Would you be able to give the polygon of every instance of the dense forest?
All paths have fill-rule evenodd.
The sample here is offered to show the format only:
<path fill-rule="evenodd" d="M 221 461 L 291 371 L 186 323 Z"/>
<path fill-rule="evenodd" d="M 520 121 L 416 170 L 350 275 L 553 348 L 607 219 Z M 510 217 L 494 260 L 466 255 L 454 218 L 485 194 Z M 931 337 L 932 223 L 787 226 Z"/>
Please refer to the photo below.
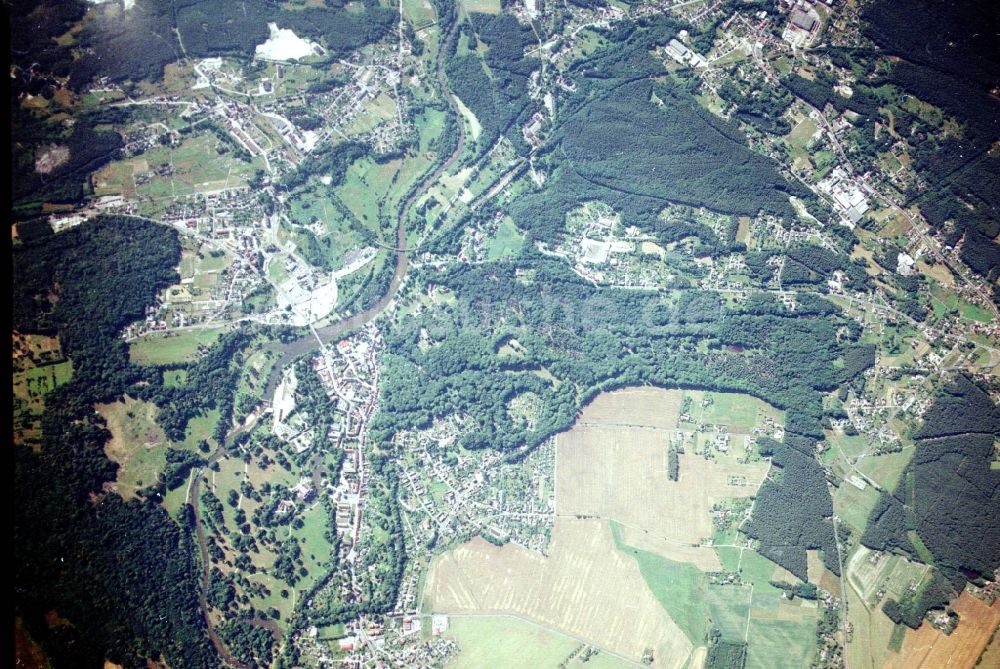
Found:
<path fill-rule="evenodd" d="M 990 468 L 995 456 L 994 440 L 1000 433 L 1000 410 L 985 392 L 968 378 L 960 375 L 953 384 L 942 391 L 925 414 L 923 426 L 917 434 L 916 451 L 910 467 L 895 495 L 883 494 L 872 513 L 861 543 L 878 550 L 897 550 L 918 559 L 909 532 L 914 530 L 933 557 L 934 575 L 932 581 L 899 602 L 888 600 L 882 608 L 890 618 L 916 628 L 928 609 L 941 606 L 963 587 L 966 579 L 991 574 L 1000 564 L 1000 472 Z"/>
<path fill-rule="evenodd" d="M 791 194 L 810 199 L 808 191 L 783 179 L 773 161 L 749 150 L 739 129 L 703 110 L 681 84 L 674 82 L 653 83 L 644 79 L 623 79 L 596 79 L 588 84 L 587 103 L 564 115 L 566 121 L 555 131 L 551 149 L 553 173 L 543 189 L 515 199 L 510 212 L 518 226 L 540 239 L 555 240 L 564 229 L 566 212 L 588 201 L 601 200 L 623 214 L 624 223 L 637 225 L 662 237 L 663 242 L 675 240 L 678 232 L 658 219 L 658 213 L 670 203 L 703 206 L 723 213 L 755 216 L 761 211 L 794 218 L 788 198 Z M 695 234 L 695 230 L 684 230 L 683 235 Z"/>
<path fill-rule="evenodd" d="M 759 552 L 804 581 L 808 580 L 806 550 L 822 549 L 825 565 L 835 574 L 840 574 L 833 525 L 830 519 L 833 514 L 832 498 L 826 483 L 825 472 L 814 456 L 815 441 L 787 434 L 783 442 L 761 437 L 758 443 L 758 449 L 762 455 L 769 456 L 776 470 L 764 483 L 756 497 L 753 516 L 745 531 L 751 537 L 761 542 Z"/>
<path fill-rule="evenodd" d="M 538 256 L 507 263 L 455 268 L 433 275 L 433 281 L 453 291 L 460 300 L 456 308 L 405 320 L 387 346 L 384 409 L 375 421 L 380 438 L 398 430 L 429 425 L 433 418 L 456 412 L 470 413 L 478 427 L 464 437 L 469 447 L 493 446 L 505 451 L 538 444 L 549 434 L 571 425 L 580 404 L 604 388 L 647 383 L 666 386 L 685 385 L 751 393 L 787 410 L 787 429 L 817 438 L 822 436 L 820 390 L 832 390 L 842 380 L 833 365 L 860 332 L 855 323 L 845 322 L 849 339 L 838 343 L 835 322 L 830 319 L 721 311 L 715 303 L 714 313 L 686 300 L 672 306 L 657 294 L 597 290 L 557 262 Z M 504 405 L 511 397 L 529 391 L 546 399 L 535 432 L 511 424 Z M 514 334 L 529 352 L 514 364 L 495 355 L 492 342 Z M 553 386 L 530 371 L 542 367 L 569 383 Z M 440 344 L 424 352 L 417 345 L 422 327 Z M 699 340 L 711 344 L 707 353 L 697 353 Z M 523 281 L 524 273 L 536 275 L 532 282 Z"/>
<path fill-rule="evenodd" d="M 192 537 L 186 524 L 174 522 L 159 505 L 141 500 L 125 501 L 115 493 L 104 493 L 103 483 L 114 479 L 116 467 L 103 452 L 109 434 L 92 404 L 117 398 L 143 375 L 128 359 L 127 347 L 118 335 L 124 325 L 141 317 L 160 289 L 179 279 L 174 269 L 181 257 L 176 232 L 132 218 L 116 216 L 100 218 L 57 235 L 40 234 L 14 248 L 13 320 L 16 331 L 56 334 L 74 365 L 73 379 L 47 395 L 40 448 L 15 445 L 14 575 L 16 608 L 34 638 L 40 641 L 55 666 L 102 666 L 105 659 L 136 669 L 162 657 L 170 666 L 213 667 L 218 664 L 197 605 L 198 584 Z M 49 625 L 53 611 L 65 624 Z"/>
<path fill-rule="evenodd" d="M 466 53 L 456 52 L 448 59 L 446 68 L 451 89 L 476 116 L 484 130 L 478 140 L 481 151 L 491 147 L 501 133 L 505 133 L 518 146 L 524 145 L 518 125 L 529 110 L 528 77 L 538 65 L 538 58 L 526 58 L 524 54 L 526 47 L 537 42 L 533 32 L 529 27 L 522 26 L 513 15 L 492 15 L 473 13 L 462 27 L 470 45 Z M 474 50 L 480 41 L 488 49 L 482 59 Z M 457 40 L 453 46 L 457 49 Z"/>
<path fill-rule="evenodd" d="M 887 0 L 879 0 L 866 4 L 862 13 L 864 34 L 890 54 L 899 57 L 886 79 L 918 98 L 937 106 L 963 124 L 962 132 L 937 141 L 916 137 L 914 166 L 932 185 L 928 190 L 908 192 L 909 201 L 917 203 L 932 226 L 943 230 L 947 221 L 955 221 L 949 243 L 953 244 L 965 236 L 961 257 L 973 270 L 994 280 L 1000 275 L 1000 247 L 995 240 L 1000 224 L 1000 160 L 987 153 L 1000 136 L 1000 101 L 991 92 L 996 86 L 1000 60 L 995 37 L 1000 28 L 1000 19 L 991 0 L 961 0 L 945 3 L 923 0 L 904 4 Z"/>

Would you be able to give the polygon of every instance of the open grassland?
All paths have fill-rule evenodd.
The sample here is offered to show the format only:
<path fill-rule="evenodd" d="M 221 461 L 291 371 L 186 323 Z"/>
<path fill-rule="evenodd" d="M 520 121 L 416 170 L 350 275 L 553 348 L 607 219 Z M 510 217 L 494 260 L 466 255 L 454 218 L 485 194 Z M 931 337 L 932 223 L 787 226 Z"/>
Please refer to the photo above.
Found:
<path fill-rule="evenodd" d="M 635 561 L 615 550 L 609 525 L 606 521 L 559 518 L 555 524 L 549 557 L 514 545 L 497 547 L 478 538 L 438 557 L 426 584 L 432 610 L 447 613 L 508 612 L 588 640 L 596 646 L 639 661 L 647 650 L 653 649 L 656 667 L 683 667 L 692 650 L 692 645 L 646 587 Z"/>
<path fill-rule="evenodd" d="M 411 22 L 415 29 L 419 29 L 435 21 L 436 15 L 432 3 L 428 0 L 404 0 L 402 4 L 404 16 Z"/>
<path fill-rule="evenodd" d="M 949 635 L 945 635 L 925 622 L 916 630 L 908 630 L 900 653 L 885 664 L 886 669 L 972 669 L 1000 623 L 1000 599 L 990 606 L 964 591 L 953 606 L 960 618 L 959 626 Z"/>
<path fill-rule="evenodd" d="M 105 451 L 109 458 L 119 464 L 118 476 L 111 487 L 128 500 L 138 489 L 155 483 L 165 464 L 165 452 L 168 441 L 163 431 L 155 421 L 158 410 L 154 404 L 125 396 L 123 401 L 97 405 L 97 410 L 107 422 L 107 427 L 112 436 L 105 446 Z"/>
<path fill-rule="evenodd" d="M 785 620 L 761 619 L 752 614 L 749 627 L 749 641 L 746 665 L 746 669 L 798 669 L 809 667 L 815 653 L 815 619 L 810 622 Z"/>
<path fill-rule="evenodd" d="M 750 434 L 755 426 L 761 426 L 767 418 L 780 425 L 784 425 L 784 413 L 759 399 L 743 394 L 685 390 L 682 395 L 683 399 L 691 398 L 691 417 L 693 421 L 713 425 L 725 425 L 732 434 Z"/>
<path fill-rule="evenodd" d="M 517 255 L 521 249 L 525 237 L 520 232 L 509 217 L 504 217 L 499 225 L 495 234 L 488 243 L 487 254 L 487 260 L 497 260 L 507 257 Z"/>
<path fill-rule="evenodd" d="M 887 490 L 895 490 L 903 473 L 913 456 L 914 450 L 911 446 L 899 452 L 866 456 L 857 462 L 857 469 Z"/>
<path fill-rule="evenodd" d="M 475 13 L 496 14 L 500 14 L 502 10 L 500 0 L 460 0 L 460 6 L 467 14 Z"/>
<path fill-rule="evenodd" d="M 206 440 L 212 448 L 214 441 L 211 436 L 219 416 L 218 410 L 190 419 L 183 442 L 170 442 L 156 421 L 158 409 L 154 404 L 126 396 L 122 400 L 107 404 L 96 405 L 96 409 L 107 422 L 107 428 L 113 436 L 105 445 L 105 452 L 111 460 L 119 464 L 116 480 L 110 486 L 126 499 L 135 495 L 138 490 L 156 483 L 166 464 L 166 449 L 170 447 L 197 452 L 199 443 Z M 183 502 L 184 487 L 169 492 L 164 501 L 165 508 L 173 513 Z"/>
<path fill-rule="evenodd" d="M 868 518 L 878 499 L 879 493 L 870 485 L 863 490 L 859 489 L 851 483 L 844 481 L 833 492 L 833 499 L 835 511 L 840 519 L 849 525 L 860 534 L 864 531 Z"/>
<path fill-rule="evenodd" d="M 210 347 L 224 331 L 220 328 L 203 329 L 193 329 L 165 334 L 150 334 L 132 341 L 129 347 L 130 358 L 134 362 L 153 365 L 177 363 L 193 360 L 197 355 L 200 346 Z"/>
<path fill-rule="evenodd" d="M 445 665 L 450 669 L 491 669 L 495 667 L 531 667 L 541 669 L 555 669 L 560 666 L 569 669 L 616 669 L 635 666 L 631 663 L 605 652 L 591 657 L 584 663 L 578 657 L 585 645 L 578 640 L 517 617 L 506 615 L 469 615 L 465 616 L 452 616 L 449 621 L 449 628 L 445 635 L 459 643 L 459 653 Z"/>

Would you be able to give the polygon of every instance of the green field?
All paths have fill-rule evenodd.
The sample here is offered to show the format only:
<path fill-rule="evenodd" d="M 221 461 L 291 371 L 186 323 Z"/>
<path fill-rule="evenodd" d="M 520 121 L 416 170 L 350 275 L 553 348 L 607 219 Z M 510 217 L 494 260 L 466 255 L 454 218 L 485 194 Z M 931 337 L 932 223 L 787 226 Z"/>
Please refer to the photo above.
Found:
<path fill-rule="evenodd" d="M 467 14 L 475 13 L 498 14 L 502 13 L 500 0 L 460 0 L 460 6 Z"/>
<path fill-rule="evenodd" d="M 519 253 L 523 243 L 524 237 L 517 228 L 509 217 L 505 216 L 499 225 L 495 235 L 488 241 L 487 255 L 487 259 L 491 261 L 499 260 L 505 257 L 515 256 Z"/>
<path fill-rule="evenodd" d="M 187 330 L 180 333 L 158 334 L 152 334 L 144 336 L 131 342 L 129 347 L 130 357 L 133 362 L 144 364 L 156 365 L 186 362 L 194 359 L 197 355 L 199 346 L 211 346 L 223 332 L 223 328 L 202 329 Z"/>
<path fill-rule="evenodd" d="M 857 463 L 857 469 L 889 491 L 895 490 L 903 473 L 913 456 L 914 451 L 912 446 L 899 452 L 865 457 Z"/>
<path fill-rule="evenodd" d="M 749 642 L 746 669 L 799 669 L 809 667 L 815 654 L 816 625 L 814 620 L 807 622 L 780 620 L 760 620 L 755 614 L 751 616 L 749 630 Z"/>
<path fill-rule="evenodd" d="M 233 155 L 232 148 L 224 144 L 211 133 L 206 132 L 187 139 L 176 148 L 157 146 L 142 155 L 153 175 L 144 183 L 138 184 L 135 188 L 136 195 L 155 198 L 177 196 L 244 185 L 256 169 L 264 168 L 260 158 L 248 163 Z M 171 174 L 160 174 L 156 171 L 169 166 L 173 169 Z M 131 189 L 131 177 L 126 187 Z"/>
<path fill-rule="evenodd" d="M 403 0 L 402 6 L 404 16 L 409 19 L 415 29 L 419 29 L 431 23 L 435 20 L 436 16 L 432 3 L 428 0 Z"/>
<path fill-rule="evenodd" d="M 878 500 L 879 493 L 870 485 L 861 490 L 845 480 L 834 492 L 833 497 L 835 511 L 840 518 L 854 529 L 859 534 L 863 532 L 872 509 Z"/>
<path fill-rule="evenodd" d="M 72 363 L 68 360 L 31 368 L 21 372 L 13 373 L 13 392 L 14 396 L 26 401 L 33 411 L 41 411 L 44 407 L 44 396 L 59 386 L 69 381 L 72 375 Z"/>
<path fill-rule="evenodd" d="M 726 425 L 731 432 L 739 434 L 749 433 L 766 417 L 770 417 L 780 424 L 784 423 L 784 413 L 759 400 L 740 394 L 697 391 L 684 391 L 684 398 L 691 397 L 691 418 L 696 422 L 717 425 Z M 707 406 L 702 405 L 705 399 L 712 400 Z"/>
<path fill-rule="evenodd" d="M 456 641 L 459 647 L 459 653 L 445 665 L 450 669 L 492 669 L 496 667 L 520 667 L 536 669 L 555 669 L 562 667 L 577 669 L 622 669 L 633 664 L 602 652 L 582 663 L 578 655 L 570 659 L 571 655 L 582 650 L 583 644 L 572 638 L 513 616 L 499 615 L 449 616 L 449 627 L 444 635 Z"/>

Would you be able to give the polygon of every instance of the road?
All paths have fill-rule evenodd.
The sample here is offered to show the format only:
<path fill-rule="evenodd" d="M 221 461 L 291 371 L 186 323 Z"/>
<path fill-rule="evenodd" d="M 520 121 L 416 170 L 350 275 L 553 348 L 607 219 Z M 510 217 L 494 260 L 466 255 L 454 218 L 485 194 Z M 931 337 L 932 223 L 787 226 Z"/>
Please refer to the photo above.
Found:
<path fill-rule="evenodd" d="M 283 369 L 301 356 L 313 352 L 323 345 L 374 320 L 392 301 L 406 275 L 409 263 L 405 222 L 413 204 L 455 161 L 462 152 L 465 141 L 464 124 L 458 123 L 458 141 L 452 153 L 439 163 L 433 171 L 427 174 L 400 206 L 397 216 L 395 260 L 396 264 L 394 274 L 386 293 L 372 306 L 347 318 L 314 331 L 310 334 L 287 343 L 275 343 L 271 348 L 282 353 L 271 369 L 263 399 L 270 403 Z M 200 500 L 202 477 L 212 464 L 222 458 L 238 436 L 252 429 L 256 421 L 252 421 L 230 432 L 224 443 L 219 445 L 209 458 L 205 467 L 197 473 L 189 489 L 187 500 L 194 510 L 194 525 L 201 558 L 202 572 L 199 606 L 205 619 L 208 634 L 216 650 L 227 665 L 241 669 L 251 669 L 230 653 L 216 632 L 206 597 L 211 566 L 206 533 L 201 519 Z M 456 115 L 461 116 L 453 95 L 449 89 L 443 71 L 442 48 L 437 55 L 436 72 L 439 85 Z M 447 45 L 454 36 L 457 22 L 453 22 L 442 44 Z"/>

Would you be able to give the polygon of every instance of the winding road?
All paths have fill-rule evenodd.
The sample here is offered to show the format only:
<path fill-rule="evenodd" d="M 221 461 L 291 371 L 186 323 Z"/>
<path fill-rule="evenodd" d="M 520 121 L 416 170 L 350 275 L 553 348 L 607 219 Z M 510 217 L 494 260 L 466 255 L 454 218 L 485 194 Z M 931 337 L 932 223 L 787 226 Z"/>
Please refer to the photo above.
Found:
<path fill-rule="evenodd" d="M 413 205 L 459 157 L 465 145 L 465 126 L 460 121 L 457 125 L 459 136 L 454 150 L 421 180 L 401 204 L 397 215 L 395 261 L 395 271 L 386 293 L 372 306 L 347 318 L 316 330 L 312 333 L 286 343 L 275 343 L 271 349 L 281 352 L 271 369 L 262 399 L 271 402 L 283 369 L 301 356 L 312 352 L 325 344 L 374 320 L 391 303 L 406 275 L 409 266 L 405 222 Z M 224 444 L 220 444 L 207 460 L 206 466 L 196 473 L 189 488 L 187 500 L 194 510 L 194 526 L 201 558 L 202 571 L 199 605 L 205 620 L 208 634 L 217 652 L 227 665 L 241 669 L 251 669 L 247 665 L 232 655 L 216 632 L 207 599 L 211 562 L 208 550 L 208 539 L 202 522 L 200 506 L 201 483 L 205 471 L 214 463 L 221 459 L 237 437 L 252 428 L 255 421 L 229 432 Z M 442 54 L 455 35 L 457 22 L 453 20 L 436 58 L 436 74 L 439 86 L 459 120 L 461 115 L 454 95 L 447 86 L 443 68 Z M 274 632 L 276 626 L 261 624 Z"/>

